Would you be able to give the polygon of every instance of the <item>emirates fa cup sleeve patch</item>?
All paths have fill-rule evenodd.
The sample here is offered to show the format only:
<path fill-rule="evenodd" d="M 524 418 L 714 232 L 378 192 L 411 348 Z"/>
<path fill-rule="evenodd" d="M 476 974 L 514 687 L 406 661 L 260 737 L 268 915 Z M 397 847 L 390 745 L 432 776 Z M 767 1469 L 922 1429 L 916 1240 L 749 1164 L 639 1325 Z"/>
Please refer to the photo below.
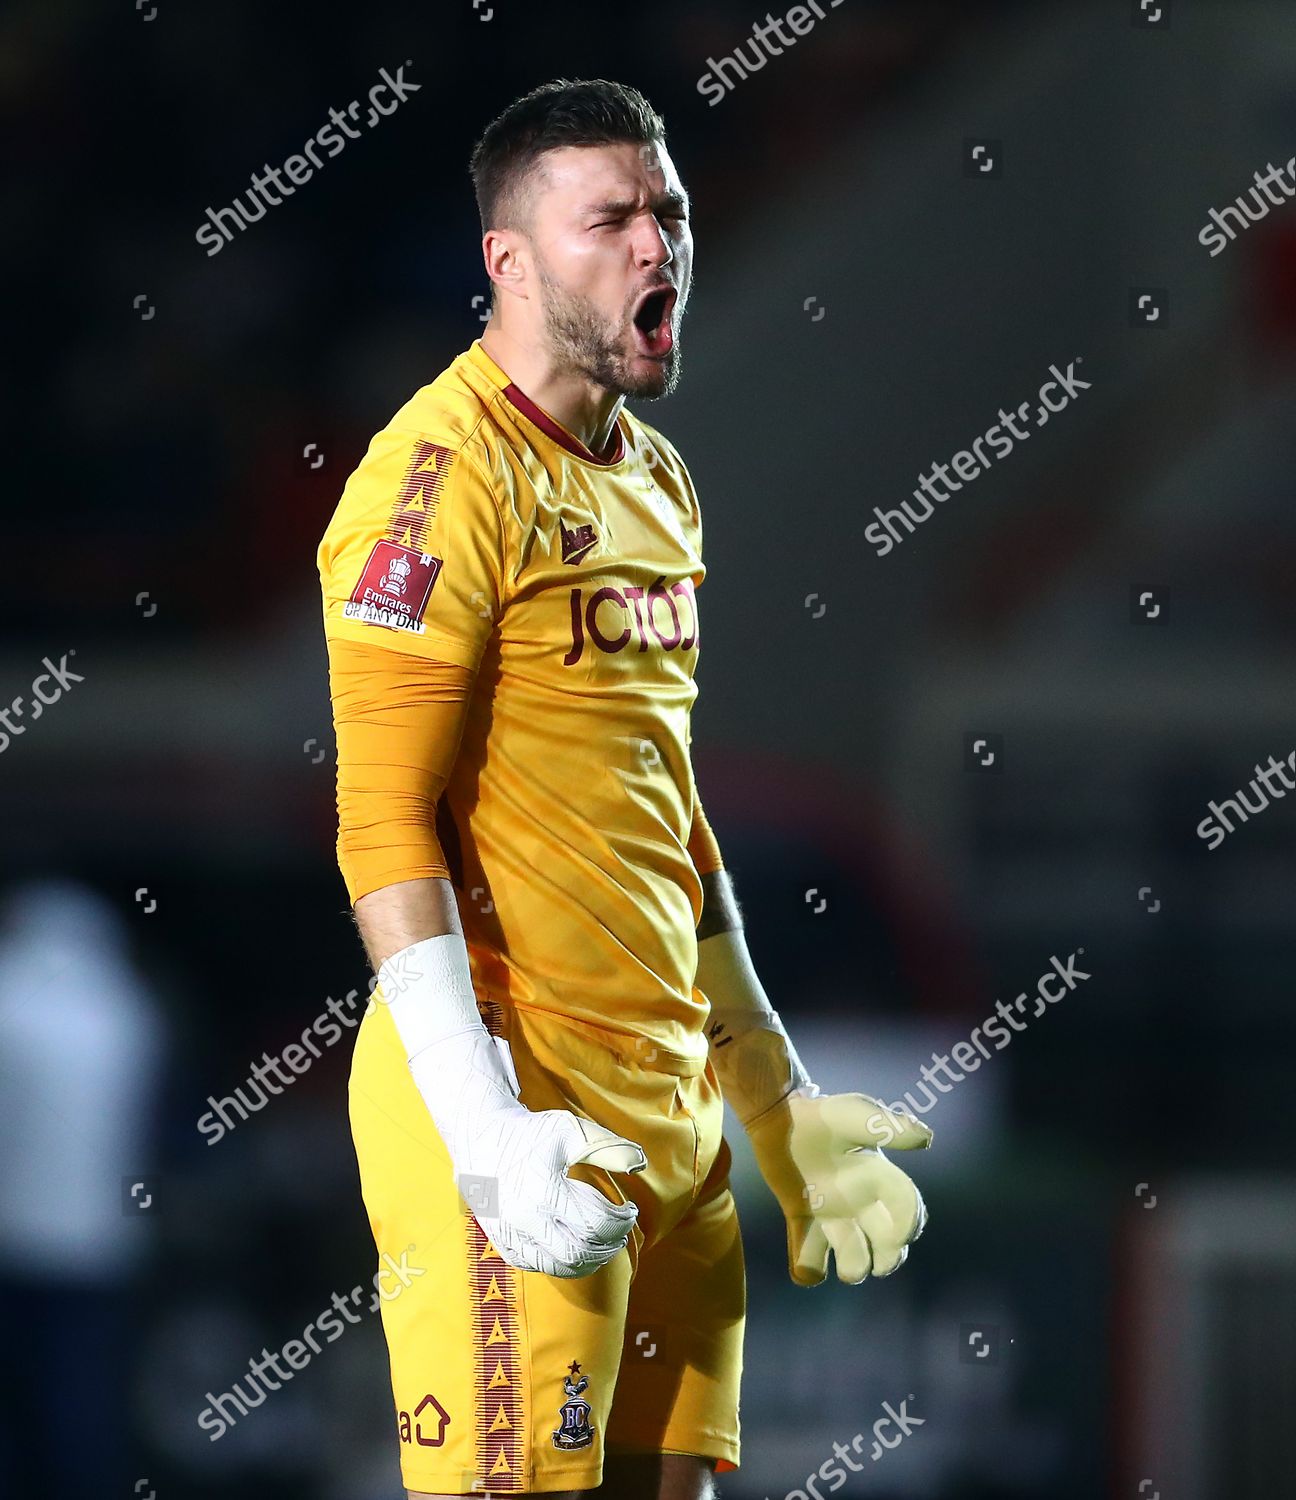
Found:
<path fill-rule="evenodd" d="M 343 610 L 344 617 L 418 634 L 424 634 L 423 615 L 432 590 L 443 564 L 442 559 L 383 539 L 375 544 L 359 580 Z"/>

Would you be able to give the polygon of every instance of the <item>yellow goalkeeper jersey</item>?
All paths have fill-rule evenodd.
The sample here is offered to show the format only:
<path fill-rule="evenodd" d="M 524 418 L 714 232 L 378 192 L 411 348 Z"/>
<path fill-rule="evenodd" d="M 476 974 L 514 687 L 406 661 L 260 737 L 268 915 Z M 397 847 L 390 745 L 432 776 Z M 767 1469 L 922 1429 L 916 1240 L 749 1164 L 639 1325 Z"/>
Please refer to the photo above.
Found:
<path fill-rule="evenodd" d="M 693 991 L 703 887 L 687 849 L 696 796 L 689 749 L 700 633 L 696 591 L 703 578 L 700 513 L 692 480 L 675 450 L 658 432 L 622 408 L 608 462 L 601 460 L 526 397 L 476 341 L 394 415 L 351 475 L 318 551 L 326 633 L 477 668 L 460 749 L 438 812 L 437 829 L 456 890 L 478 996 L 540 1010 L 592 1027 L 648 1065 L 690 1074 L 704 1067 L 706 999 Z"/>

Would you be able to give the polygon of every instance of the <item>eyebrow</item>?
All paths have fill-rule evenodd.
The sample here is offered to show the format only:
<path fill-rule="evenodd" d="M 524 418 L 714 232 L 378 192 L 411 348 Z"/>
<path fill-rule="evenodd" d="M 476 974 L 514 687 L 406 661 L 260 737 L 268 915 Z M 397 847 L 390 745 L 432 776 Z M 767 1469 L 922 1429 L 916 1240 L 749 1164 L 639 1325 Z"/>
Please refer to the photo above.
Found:
<path fill-rule="evenodd" d="M 608 200 L 603 202 L 584 206 L 579 211 L 581 216 L 595 215 L 618 216 L 628 215 L 637 208 L 637 200 Z M 659 196 L 653 202 L 654 211 L 666 209 L 688 210 L 688 201 L 686 197 L 672 191 Z"/>

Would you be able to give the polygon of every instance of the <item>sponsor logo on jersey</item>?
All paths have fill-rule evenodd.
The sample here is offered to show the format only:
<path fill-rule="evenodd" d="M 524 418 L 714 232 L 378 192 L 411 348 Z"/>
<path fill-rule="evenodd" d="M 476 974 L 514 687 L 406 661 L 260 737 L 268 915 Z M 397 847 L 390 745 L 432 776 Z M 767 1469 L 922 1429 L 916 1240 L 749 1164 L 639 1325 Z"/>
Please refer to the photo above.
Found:
<path fill-rule="evenodd" d="M 420 634 L 424 633 L 423 615 L 442 565 L 442 559 L 389 541 L 379 540 L 371 552 L 358 582 L 343 609 L 344 617 Z"/>
<path fill-rule="evenodd" d="M 648 589 L 636 586 L 616 587 L 607 584 L 591 591 L 577 586 L 570 591 L 572 644 L 562 663 L 568 667 L 581 660 L 587 638 L 598 650 L 615 655 L 637 637 L 639 651 L 646 651 L 653 644 L 665 651 L 697 648 L 700 636 L 695 592 L 691 579 L 685 579 L 666 588 L 662 578 Z"/>
<path fill-rule="evenodd" d="M 561 551 L 564 564 L 575 565 L 582 561 L 597 543 L 597 535 L 594 527 L 590 522 L 574 528 L 568 528 L 560 516 Z"/>

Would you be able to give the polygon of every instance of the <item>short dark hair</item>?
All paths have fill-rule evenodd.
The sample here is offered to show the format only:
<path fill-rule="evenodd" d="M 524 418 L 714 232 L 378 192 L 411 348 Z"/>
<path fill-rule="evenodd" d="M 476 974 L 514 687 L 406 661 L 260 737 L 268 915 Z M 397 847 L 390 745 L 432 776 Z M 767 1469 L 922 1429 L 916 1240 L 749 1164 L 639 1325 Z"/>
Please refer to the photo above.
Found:
<path fill-rule="evenodd" d="M 664 120 L 635 87 L 604 79 L 584 80 L 560 79 L 541 85 L 512 103 L 489 124 L 471 153 L 470 166 L 483 233 L 492 228 L 527 230 L 530 220 L 530 206 L 525 187 L 539 157 L 548 150 L 570 146 L 592 146 L 623 143 L 648 144 L 666 141 Z"/>

